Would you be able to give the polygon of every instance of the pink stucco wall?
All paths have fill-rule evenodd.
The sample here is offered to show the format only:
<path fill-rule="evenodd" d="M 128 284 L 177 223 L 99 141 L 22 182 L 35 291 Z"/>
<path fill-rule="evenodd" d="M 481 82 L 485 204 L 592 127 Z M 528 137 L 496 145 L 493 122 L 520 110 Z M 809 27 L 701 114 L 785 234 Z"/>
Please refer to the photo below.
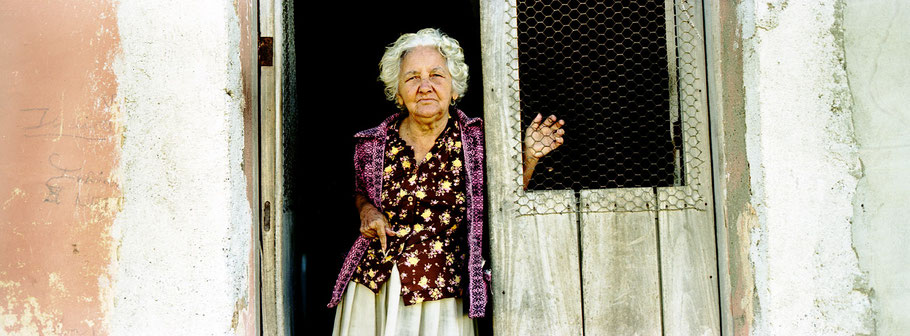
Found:
<path fill-rule="evenodd" d="M 123 53 L 118 25 L 118 0 L 16 1 L 0 0 L 0 335 L 102 335 L 111 333 L 111 311 L 116 309 L 118 297 L 113 297 L 120 251 L 123 243 L 112 237 L 112 228 L 127 201 L 138 202 L 138 198 L 126 199 L 122 186 L 125 132 L 121 107 L 124 97 L 118 97 L 118 79 L 114 64 Z M 240 27 L 240 56 L 243 95 L 241 108 L 229 113 L 242 113 L 243 137 L 243 175 L 250 209 L 257 209 L 256 188 L 258 181 L 251 167 L 257 166 L 254 121 L 257 116 L 253 103 L 256 81 L 252 47 L 255 42 L 255 1 L 233 1 Z M 255 248 L 240 257 L 248 260 L 246 295 L 233 306 L 234 315 L 225 317 L 226 324 L 235 334 L 255 335 L 257 331 L 258 296 Z M 256 241 L 259 231 L 252 228 L 249 240 Z M 258 219 L 254 212 L 251 227 L 257 227 Z M 206 3 L 214 8 L 226 3 Z"/>
<path fill-rule="evenodd" d="M 0 334 L 88 335 L 103 332 L 103 302 L 112 245 L 108 232 L 119 206 L 120 192 L 115 178 L 120 137 L 115 120 L 117 83 L 111 66 L 118 48 L 116 13 L 111 0 L 86 1 L 3 1 L 0 15 L 0 91 L 0 245 Z"/>

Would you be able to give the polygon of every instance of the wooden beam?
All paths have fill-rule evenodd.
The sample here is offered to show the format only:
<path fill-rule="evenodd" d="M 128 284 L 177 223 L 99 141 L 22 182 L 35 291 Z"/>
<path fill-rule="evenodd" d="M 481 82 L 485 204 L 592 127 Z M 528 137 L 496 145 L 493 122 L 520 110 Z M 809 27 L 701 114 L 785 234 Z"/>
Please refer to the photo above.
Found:
<path fill-rule="evenodd" d="M 570 190 L 526 193 L 521 190 L 520 127 L 518 120 L 517 87 L 517 24 L 514 1 L 492 1 L 481 3 L 481 31 L 484 83 L 484 111 L 486 126 L 487 172 L 488 194 L 490 198 L 489 226 L 493 275 L 493 332 L 502 335 L 580 335 L 582 331 L 580 277 L 578 256 L 577 212 L 574 192 Z M 522 215 L 519 211 L 519 199 L 527 207 L 557 207 L 562 211 L 545 214 Z"/>
<path fill-rule="evenodd" d="M 585 333 L 591 335 L 661 335 L 661 308 L 657 226 L 654 194 L 652 188 L 616 189 L 581 191 L 581 211 L 582 269 Z M 644 211 L 625 211 L 620 204 L 631 199 L 640 199 L 647 204 Z M 601 208 L 598 212 L 588 211 L 593 208 Z"/>

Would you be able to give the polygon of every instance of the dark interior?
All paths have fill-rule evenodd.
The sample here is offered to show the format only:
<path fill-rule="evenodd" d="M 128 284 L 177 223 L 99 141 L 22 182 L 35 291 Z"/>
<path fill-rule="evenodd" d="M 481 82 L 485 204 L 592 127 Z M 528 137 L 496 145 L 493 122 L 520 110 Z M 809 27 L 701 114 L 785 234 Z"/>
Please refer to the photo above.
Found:
<path fill-rule="evenodd" d="M 527 126 L 537 113 L 556 114 L 566 121 L 567 140 L 565 145 L 541 161 L 537 170 L 548 173 L 534 175 L 529 189 L 584 189 L 673 186 L 675 180 L 683 180 L 675 154 L 679 155 L 679 124 L 671 124 L 665 9 L 663 1 L 611 1 L 597 0 L 575 1 L 542 1 L 518 0 L 518 26 L 520 95 L 523 124 Z"/>
<path fill-rule="evenodd" d="M 470 116 L 482 116 L 482 84 L 478 6 L 476 1 L 381 1 L 361 2 L 319 1 L 307 3 L 296 9 L 296 76 L 301 91 L 286 87 L 286 92 L 292 96 L 294 107 L 285 111 L 284 125 L 286 210 L 292 213 L 291 254 L 296 263 L 292 269 L 292 332 L 299 335 L 331 335 L 335 309 L 326 309 L 336 277 L 348 249 L 359 234 L 359 220 L 353 205 L 353 133 L 376 125 L 396 110 L 394 104 L 385 100 L 382 85 L 378 80 L 378 63 L 386 45 L 392 43 L 399 35 L 434 26 L 461 42 L 470 70 L 470 80 L 467 93 L 458 106 Z M 481 334 L 489 330 L 489 319 L 481 322 Z"/>

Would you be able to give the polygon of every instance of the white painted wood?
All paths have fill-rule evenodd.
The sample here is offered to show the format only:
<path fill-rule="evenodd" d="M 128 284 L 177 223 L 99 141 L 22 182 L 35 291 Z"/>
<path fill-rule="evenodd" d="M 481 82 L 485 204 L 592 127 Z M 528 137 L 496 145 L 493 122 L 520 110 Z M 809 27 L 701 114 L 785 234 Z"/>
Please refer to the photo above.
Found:
<path fill-rule="evenodd" d="M 261 335 L 261 304 L 262 300 L 261 273 L 262 244 L 261 237 L 261 224 L 262 212 L 260 199 L 261 167 L 260 149 L 258 145 L 260 142 L 259 133 L 261 122 L 258 117 L 260 92 L 259 86 L 255 84 L 260 83 L 258 61 L 258 36 L 259 29 L 258 25 L 259 11 L 257 6 L 250 4 L 250 10 L 247 18 L 250 23 L 248 32 L 250 39 L 249 53 L 251 58 L 250 71 L 246 74 L 251 80 L 250 90 L 251 96 L 250 100 L 252 115 L 250 129 L 255 130 L 251 134 L 253 147 L 249 149 L 252 160 L 251 168 L 253 182 L 249 183 L 252 189 L 252 202 L 251 209 L 254 215 L 251 232 L 253 237 L 252 245 L 254 256 L 252 262 L 255 291 L 249 305 L 254 317 L 255 335 Z"/>
<path fill-rule="evenodd" d="M 711 211 L 693 209 L 663 210 L 658 212 L 661 258 L 661 266 L 663 297 L 663 314 L 665 335 L 720 335 L 720 324 L 717 279 L 716 253 L 712 215 Z"/>
<path fill-rule="evenodd" d="M 259 5 L 258 7 L 259 13 L 259 24 L 260 36 L 265 37 L 273 37 L 275 34 L 275 18 L 274 11 L 276 7 L 276 0 L 257 0 Z M 277 1 L 279 5 L 281 1 Z"/>
<path fill-rule="evenodd" d="M 282 71 L 282 31 L 274 25 L 282 16 L 281 1 L 269 0 L 260 0 L 258 8 L 259 14 L 259 29 L 261 37 L 273 37 L 273 66 L 261 66 L 259 95 L 260 111 L 260 174 L 260 205 L 263 210 L 263 219 L 269 215 L 270 231 L 265 231 L 261 225 L 261 314 L 262 332 L 266 335 L 286 335 L 290 333 L 290 298 L 288 294 L 290 283 L 289 236 L 290 232 L 282 213 L 284 199 L 278 195 L 283 195 L 283 161 L 283 155 L 277 155 L 283 152 L 282 137 L 281 75 Z M 270 205 L 268 213 L 264 213 L 264 205 L 268 201 Z"/>
<path fill-rule="evenodd" d="M 290 245 L 290 222 L 284 212 L 284 159 L 283 134 L 283 115 L 284 109 L 282 95 L 284 67 L 283 66 L 285 33 L 282 22 L 284 15 L 282 1 L 278 0 L 270 0 L 272 5 L 270 18 L 274 36 L 273 42 L 274 96 L 274 134 L 273 139 L 275 172 L 274 179 L 274 193 L 272 197 L 275 201 L 273 209 L 275 216 L 273 220 L 273 227 L 275 243 L 275 298 L 276 322 L 275 335 L 290 335 L 292 314 L 290 306 L 292 299 L 290 295 L 291 281 L 291 269 L 292 265 Z"/>
<path fill-rule="evenodd" d="M 275 199 L 276 150 L 275 143 L 275 125 L 276 121 L 275 112 L 275 67 L 260 67 L 260 121 L 261 127 L 260 150 L 260 208 L 262 216 L 260 228 L 262 253 L 261 258 L 261 279 L 262 323 L 263 335 L 275 335 L 277 323 L 276 298 L 276 273 L 275 224 L 277 215 Z M 269 227 L 266 231 L 266 221 L 269 221 Z M 265 206 L 267 201 L 269 205 L 267 210 Z"/>
<path fill-rule="evenodd" d="M 637 195 L 648 195 L 647 203 L 650 210 L 630 212 L 617 210 L 617 203 L 635 197 L 630 189 L 616 189 L 581 191 L 581 207 L 582 274 L 585 335 L 661 335 L 661 310 L 658 262 L 658 244 L 655 200 L 649 187 Z M 593 207 L 608 210 L 601 212 L 586 212 Z"/>

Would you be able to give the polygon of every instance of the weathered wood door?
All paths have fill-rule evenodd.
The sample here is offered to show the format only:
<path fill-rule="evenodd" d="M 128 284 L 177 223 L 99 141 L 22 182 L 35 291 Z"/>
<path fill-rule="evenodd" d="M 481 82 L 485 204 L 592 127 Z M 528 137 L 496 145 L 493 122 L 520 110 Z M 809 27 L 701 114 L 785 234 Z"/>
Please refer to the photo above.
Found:
<path fill-rule="evenodd" d="M 668 185 L 609 188 L 522 191 L 521 183 L 521 115 L 519 35 L 527 24 L 521 23 L 520 6 L 538 5 L 516 0 L 482 2 L 481 7 L 490 233 L 493 270 L 493 322 L 496 335 L 720 335 L 720 329 L 711 176 L 702 11 L 700 0 L 658 0 L 666 35 L 667 95 L 672 132 L 676 140 L 677 178 Z M 622 25 L 625 9 L 599 18 L 613 25 Z M 569 10 L 565 16 L 582 15 L 570 8 L 578 2 L 545 5 Z M 655 8 L 654 1 L 631 1 L 638 8 Z M 566 141 L 581 141 L 569 134 Z M 586 4 L 600 10 L 605 6 Z"/>

